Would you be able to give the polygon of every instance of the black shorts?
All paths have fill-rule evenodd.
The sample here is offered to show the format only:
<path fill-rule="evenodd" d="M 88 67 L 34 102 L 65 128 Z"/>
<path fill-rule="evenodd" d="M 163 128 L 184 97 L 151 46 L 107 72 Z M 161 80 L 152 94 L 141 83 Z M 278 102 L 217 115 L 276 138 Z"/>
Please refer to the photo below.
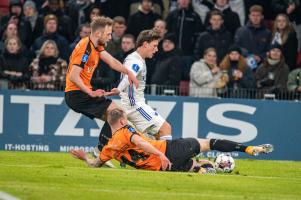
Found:
<path fill-rule="evenodd" d="M 165 154 L 172 164 L 171 172 L 172 171 L 188 171 L 191 169 L 193 162 L 192 158 L 199 154 L 200 152 L 200 145 L 197 139 L 193 138 L 182 138 L 174 140 L 170 141 L 167 141 L 166 153 Z"/>
<path fill-rule="evenodd" d="M 73 110 L 76 112 L 81 113 L 87 116 L 92 119 L 95 118 L 101 119 L 112 102 L 113 101 L 104 97 L 91 97 L 87 94 L 81 91 L 77 90 L 73 91 L 65 92 L 65 101 L 68 106 Z"/>

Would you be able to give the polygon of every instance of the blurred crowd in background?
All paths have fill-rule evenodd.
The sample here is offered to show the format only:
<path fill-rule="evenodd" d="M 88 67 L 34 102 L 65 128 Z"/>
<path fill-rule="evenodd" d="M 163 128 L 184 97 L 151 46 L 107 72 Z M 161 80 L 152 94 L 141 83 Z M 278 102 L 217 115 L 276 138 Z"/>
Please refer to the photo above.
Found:
<path fill-rule="evenodd" d="M 158 50 L 154 58 L 146 60 L 147 68 L 147 86 L 146 93 L 161 95 L 186 95 L 198 97 L 219 97 L 262 98 L 266 94 L 272 94 L 279 98 L 300 99 L 301 89 L 301 0 L 295 0 L 120 0 L 1 0 L 0 7 L 0 88 L 19 89 L 64 90 L 65 76 L 68 66 L 68 59 L 72 51 L 80 39 L 89 36 L 91 30 L 89 24 L 94 16 L 107 16 L 114 19 L 112 39 L 106 46 L 106 50 L 122 62 L 126 56 L 135 50 L 135 39 L 142 30 L 149 29 L 156 29 L 161 35 Z M 93 76 L 92 85 L 96 88 L 110 89 L 118 84 L 120 75 L 101 61 Z"/>

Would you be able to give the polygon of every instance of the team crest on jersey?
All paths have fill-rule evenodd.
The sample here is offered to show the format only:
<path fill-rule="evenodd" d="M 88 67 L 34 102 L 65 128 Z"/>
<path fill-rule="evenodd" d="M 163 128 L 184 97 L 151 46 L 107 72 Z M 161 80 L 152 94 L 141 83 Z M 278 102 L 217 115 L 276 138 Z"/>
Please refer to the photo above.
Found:
<path fill-rule="evenodd" d="M 128 129 L 129 131 L 133 133 L 134 131 L 135 133 L 135 129 L 133 127 L 129 126 Z"/>
<path fill-rule="evenodd" d="M 82 62 L 86 63 L 88 60 L 89 56 L 86 54 L 84 54 L 82 58 Z"/>
<path fill-rule="evenodd" d="M 140 68 L 138 64 L 134 64 L 133 63 L 132 68 L 136 73 L 138 72 Z"/>

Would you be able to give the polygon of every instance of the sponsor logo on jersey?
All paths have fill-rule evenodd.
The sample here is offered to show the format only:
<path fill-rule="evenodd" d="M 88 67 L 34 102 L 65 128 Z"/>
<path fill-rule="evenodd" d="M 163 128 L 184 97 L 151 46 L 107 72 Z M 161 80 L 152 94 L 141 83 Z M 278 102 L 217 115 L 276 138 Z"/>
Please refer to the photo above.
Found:
<path fill-rule="evenodd" d="M 134 64 L 133 63 L 132 68 L 136 73 L 138 72 L 140 68 L 138 64 Z"/>
<path fill-rule="evenodd" d="M 82 58 L 82 62 L 86 63 L 88 60 L 89 56 L 86 54 L 84 54 Z"/>

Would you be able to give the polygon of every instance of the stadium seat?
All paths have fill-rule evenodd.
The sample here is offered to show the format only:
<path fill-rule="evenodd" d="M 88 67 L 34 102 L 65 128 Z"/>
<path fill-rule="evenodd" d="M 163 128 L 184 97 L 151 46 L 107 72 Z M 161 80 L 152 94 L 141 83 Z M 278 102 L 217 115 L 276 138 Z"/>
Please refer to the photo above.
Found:
<path fill-rule="evenodd" d="M 183 96 L 188 96 L 189 94 L 189 81 L 180 81 L 180 95 Z"/>

